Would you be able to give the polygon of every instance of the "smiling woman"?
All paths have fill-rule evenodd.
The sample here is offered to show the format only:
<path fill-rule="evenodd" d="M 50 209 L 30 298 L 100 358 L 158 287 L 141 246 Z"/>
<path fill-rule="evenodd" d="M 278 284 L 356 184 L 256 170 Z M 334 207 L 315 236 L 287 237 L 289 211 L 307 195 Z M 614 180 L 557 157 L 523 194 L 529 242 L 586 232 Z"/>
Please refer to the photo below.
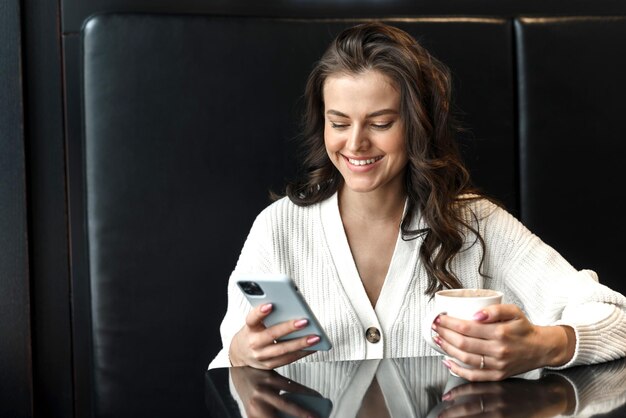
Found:
<path fill-rule="evenodd" d="M 367 23 L 344 30 L 333 42 L 311 72 L 307 83 L 304 140 L 305 157 L 300 178 L 286 186 L 286 196 L 276 201 L 257 216 L 228 285 L 229 306 L 221 327 L 223 348 L 209 367 L 245 365 L 269 369 L 299 361 L 346 360 L 435 355 L 422 337 L 436 331 L 433 340 L 449 358 L 443 362 L 453 373 L 470 380 L 498 380 L 543 366 L 562 367 L 606 361 L 626 355 L 626 297 L 598 284 L 595 272 L 575 270 L 564 258 L 525 228 L 520 222 L 473 187 L 457 150 L 455 122 L 451 116 L 450 72 L 404 31 L 379 23 Z M 315 352 L 306 349 L 319 341 L 314 334 L 288 340 L 289 334 L 307 329 L 308 323 L 300 317 L 266 328 L 263 320 L 279 308 L 280 299 L 251 309 L 233 279 L 243 273 L 249 275 L 271 273 L 291 276 L 331 340 L 332 350 Z M 431 324 L 422 324 L 432 307 L 432 296 L 442 288 L 489 288 L 503 293 L 503 304 L 490 305 L 475 313 L 471 319 L 458 319 L 442 314 Z"/>

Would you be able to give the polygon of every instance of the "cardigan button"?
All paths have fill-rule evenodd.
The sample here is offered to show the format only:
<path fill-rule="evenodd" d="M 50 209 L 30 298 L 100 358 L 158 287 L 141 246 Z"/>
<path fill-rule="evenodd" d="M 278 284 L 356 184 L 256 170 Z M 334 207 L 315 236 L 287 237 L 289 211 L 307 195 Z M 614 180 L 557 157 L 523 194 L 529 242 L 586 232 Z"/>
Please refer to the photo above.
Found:
<path fill-rule="evenodd" d="M 366 330 L 366 339 L 371 343 L 377 343 L 380 341 L 381 337 L 380 331 L 375 327 L 371 327 Z"/>

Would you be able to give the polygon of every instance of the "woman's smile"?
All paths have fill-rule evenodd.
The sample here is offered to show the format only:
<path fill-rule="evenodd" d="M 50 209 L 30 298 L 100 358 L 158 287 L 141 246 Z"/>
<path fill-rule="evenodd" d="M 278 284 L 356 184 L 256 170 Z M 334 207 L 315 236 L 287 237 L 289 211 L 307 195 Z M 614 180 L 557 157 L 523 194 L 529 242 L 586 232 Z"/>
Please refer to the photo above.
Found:
<path fill-rule="evenodd" d="M 344 155 L 345 160 L 349 163 L 350 166 L 355 169 L 372 168 L 371 166 L 381 160 L 384 156 L 378 156 L 369 158 L 357 157 L 348 157 Z"/>

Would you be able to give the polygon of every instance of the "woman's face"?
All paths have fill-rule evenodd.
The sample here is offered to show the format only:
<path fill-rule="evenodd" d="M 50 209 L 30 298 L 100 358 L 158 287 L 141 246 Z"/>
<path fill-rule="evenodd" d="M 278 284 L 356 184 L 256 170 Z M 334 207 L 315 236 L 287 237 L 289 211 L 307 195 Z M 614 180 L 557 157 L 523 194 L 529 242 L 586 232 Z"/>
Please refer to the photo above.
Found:
<path fill-rule="evenodd" d="M 324 110 L 325 119 L 324 138 L 327 153 L 345 181 L 345 185 L 349 190 L 362 193 L 376 191 L 403 193 L 403 174 L 408 160 L 405 142 L 403 121 L 400 114 L 400 92 L 388 77 L 374 69 L 358 74 L 338 74 L 329 76 L 323 86 Z"/>

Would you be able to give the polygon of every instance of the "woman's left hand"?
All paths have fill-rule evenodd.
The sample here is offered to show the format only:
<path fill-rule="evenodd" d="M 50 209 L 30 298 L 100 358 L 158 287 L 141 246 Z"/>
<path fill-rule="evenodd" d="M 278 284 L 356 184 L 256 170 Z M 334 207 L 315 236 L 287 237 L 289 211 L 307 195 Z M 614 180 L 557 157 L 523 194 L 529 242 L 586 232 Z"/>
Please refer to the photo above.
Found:
<path fill-rule="evenodd" d="M 453 361 L 444 362 L 452 371 L 461 377 L 470 381 L 492 381 L 501 380 L 514 375 L 545 366 L 558 366 L 566 363 L 573 357 L 575 345 L 575 334 L 572 328 L 565 326 L 536 326 L 529 321 L 518 306 L 510 304 L 490 305 L 476 313 L 473 320 L 463 320 L 445 315 L 440 315 L 433 324 L 433 329 L 439 334 L 433 339 L 447 354 L 473 367 L 473 369 L 465 368 Z"/>

